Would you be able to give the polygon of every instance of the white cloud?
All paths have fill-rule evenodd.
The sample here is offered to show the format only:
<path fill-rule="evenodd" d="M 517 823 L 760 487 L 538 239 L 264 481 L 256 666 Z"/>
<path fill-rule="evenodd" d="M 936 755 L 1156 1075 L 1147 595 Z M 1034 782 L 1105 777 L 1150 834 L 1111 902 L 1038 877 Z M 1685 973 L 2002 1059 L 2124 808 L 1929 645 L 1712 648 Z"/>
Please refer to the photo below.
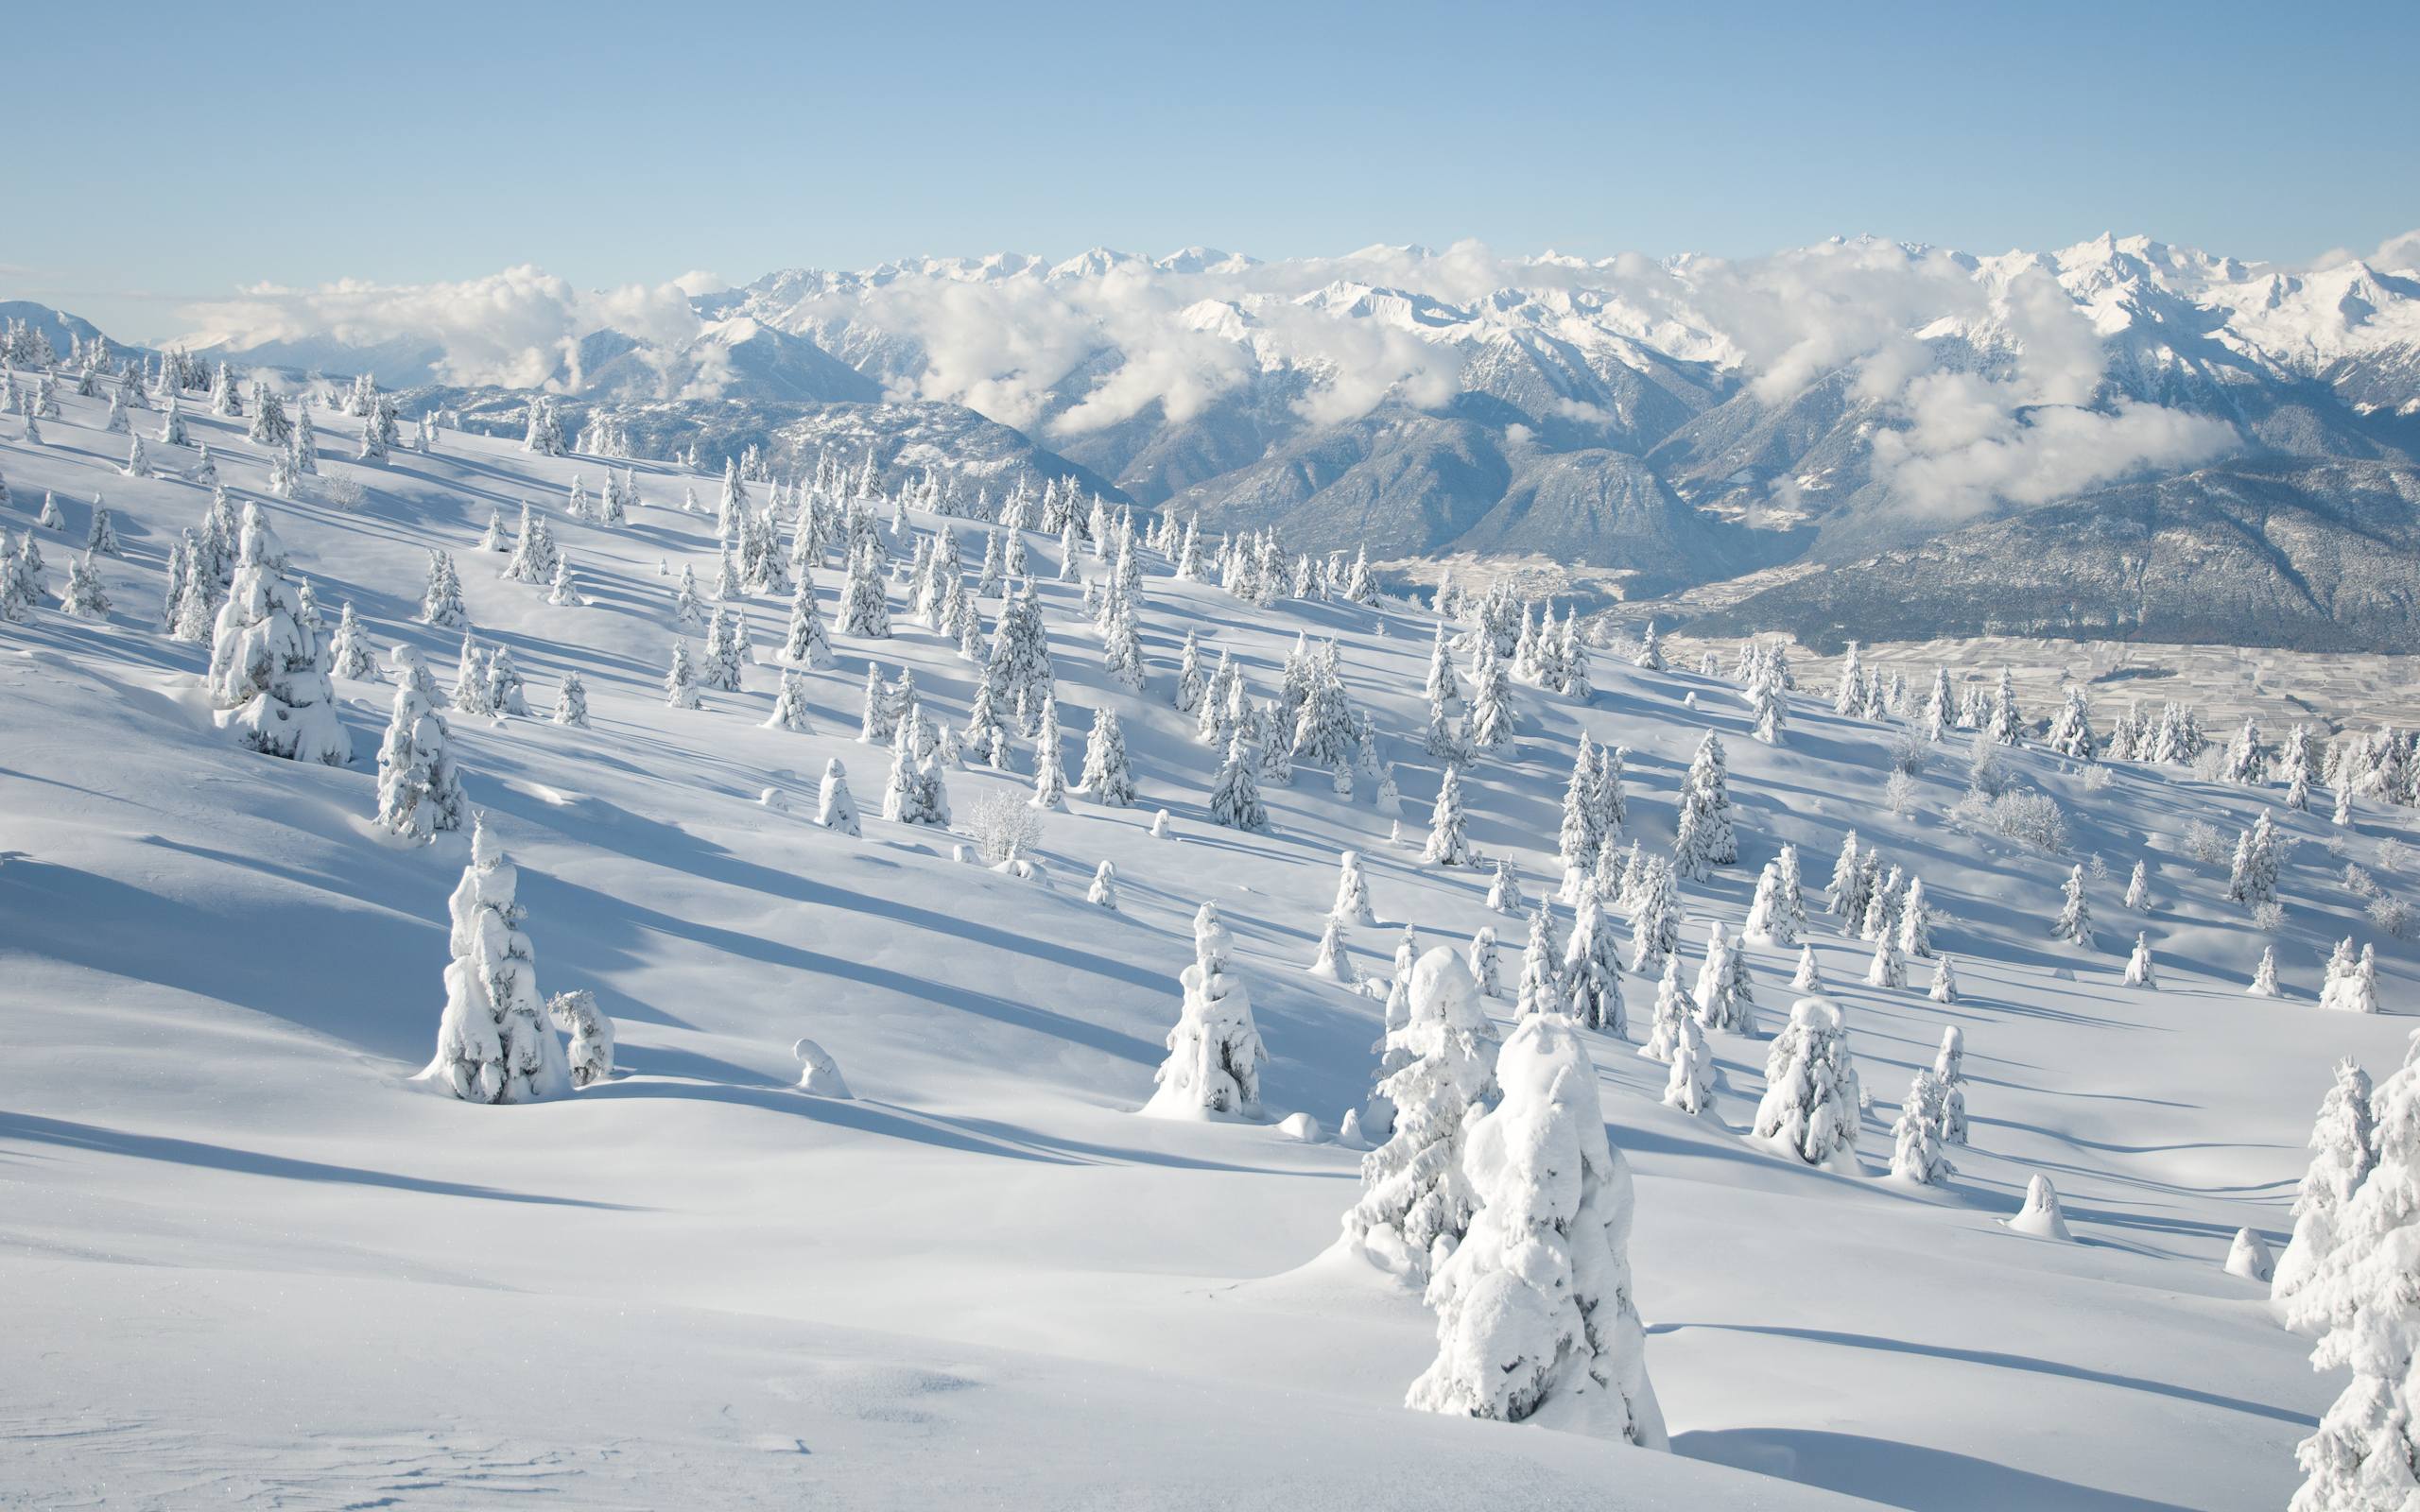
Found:
<path fill-rule="evenodd" d="M 233 299 L 188 305 L 179 313 L 195 328 L 185 341 L 192 346 L 224 344 L 240 350 L 266 342 L 331 337 L 347 345 L 371 346 L 400 339 L 428 340 L 443 351 L 439 375 L 448 383 L 544 387 L 584 335 L 612 328 L 651 344 L 676 345 L 696 335 L 700 323 L 683 292 L 673 283 L 587 292 L 533 266 L 524 266 L 469 281 L 419 284 L 386 284 L 351 280 L 302 289 L 263 284 L 245 289 Z"/>

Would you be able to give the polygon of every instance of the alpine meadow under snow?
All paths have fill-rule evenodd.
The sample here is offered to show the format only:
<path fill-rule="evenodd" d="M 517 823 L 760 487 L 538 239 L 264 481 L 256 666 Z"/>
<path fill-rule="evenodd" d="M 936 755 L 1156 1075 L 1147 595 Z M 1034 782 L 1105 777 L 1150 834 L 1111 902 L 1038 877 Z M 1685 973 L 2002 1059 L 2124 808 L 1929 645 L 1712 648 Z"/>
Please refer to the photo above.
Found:
<path fill-rule="evenodd" d="M 2420 744 L 2408 730 L 2209 727 L 2196 707 L 2083 687 L 2030 702 L 1996 664 L 1910 677 L 1777 633 L 1736 634 L 1701 662 L 1476 571 L 1407 596 L 1364 550 L 1170 484 L 1146 502 L 1061 457 L 961 426 L 885 438 L 804 431 L 732 448 L 694 415 L 660 447 L 616 427 L 663 415 L 193 358 L 13 324 L 0 349 L 0 1501 L 28 1504 L 486 1504 L 530 1492 L 597 1505 L 2156 1509 L 2414 1505 L 2420 1304 L 2420 1070 L 2407 1064 Z M 1685 267 L 1649 283 L 1711 410 L 1725 348 L 1680 317 L 1738 288 Z M 2077 287 L 2074 260 L 1957 267 L 1986 302 Z M 729 296 L 728 321 L 880 291 L 795 276 Z M 1394 331 L 1493 317 L 1340 285 Z M 2133 249 L 2208 301 L 2249 272 Z M 1279 298 L 1185 318 L 1305 335 Z M 2230 318 L 2272 335 L 2318 295 L 2300 285 Z"/>

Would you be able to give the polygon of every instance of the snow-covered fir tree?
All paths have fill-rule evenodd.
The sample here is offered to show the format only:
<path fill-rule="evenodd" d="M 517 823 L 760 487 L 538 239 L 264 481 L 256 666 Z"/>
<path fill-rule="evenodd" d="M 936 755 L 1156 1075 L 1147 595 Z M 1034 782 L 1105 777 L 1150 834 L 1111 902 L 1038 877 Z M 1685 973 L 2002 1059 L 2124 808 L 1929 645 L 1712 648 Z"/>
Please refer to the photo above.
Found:
<path fill-rule="evenodd" d="M 552 719 L 556 725 L 583 730 L 590 728 L 585 683 L 577 671 L 566 671 L 559 684 L 557 699 L 553 709 Z"/>
<path fill-rule="evenodd" d="M 1554 1428 L 1659 1449 L 1668 1443 L 1662 1415 L 1649 1379 L 1627 1254 L 1632 1200 L 1628 1165 L 1606 1141 L 1594 1069 L 1574 1024 L 1558 1014 L 1525 1019 L 1506 1041 L 1495 1067 L 1502 1101 L 1468 1126 L 1461 1164 L 1478 1205 L 1467 1233 L 1434 1273 L 1426 1296 L 1438 1319 L 1439 1354 L 1407 1396 L 1416 1409 Z"/>
<path fill-rule="evenodd" d="M 1115 710 L 1101 709 L 1096 713 L 1086 745 L 1077 792 L 1106 806 L 1125 808 L 1134 803 L 1136 790 L 1120 723 Z"/>
<path fill-rule="evenodd" d="M 2095 944 L 2089 909 L 2084 891 L 2084 868 L 2080 864 L 2072 868 L 2069 877 L 2063 885 L 2063 899 L 2061 908 L 2051 926 L 2054 937 L 2089 949 Z"/>
<path fill-rule="evenodd" d="M 1715 868 L 1736 864 L 1739 850 L 1730 814 L 1724 751 L 1718 736 L 1709 730 L 1702 739 L 1682 787 L 1673 864 L 1675 874 L 1685 880 L 1703 880 Z"/>
<path fill-rule="evenodd" d="M 351 743 L 337 714 L 333 692 L 313 634 L 302 624 L 302 609 L 295 585 L 285 576 L 286 555 L 257 503 L 245 506 L 233 585 L 216 621 L 206 684 L 221 728 L 233 730 L 246 747 L 273 756 L 340 765 L 351 760 Z"/>
<path fill-rule="evenodd" d="M 1440 791 L 1432 811 L 1428 838 L 1423 859 L 1432 865 L 1454 867 L 1473 865 L 1475 858 L 1467 837 L 1467 816 L 1464 811 L 1460 768 L 1449 765 L 1444 770 Z"/>
<path fill-rule="evenodd" d="M 808 732 L 811 728 L 806 700 L 806 683 L 804 675 L 795 668 L 784 668 L 773 709 L 762 727 L 795 733 Z"/>
<path fill-rule="evenodd" d="M 2247 995 L 2276 999 L 2283 995 L 2277 977 L 2274 946 L 2264 946 L 2253 978 L 2246 989 Z"/>
<path fill-rule="evenodd" d="M 2139 931 L 2122 977 L 2124 986 L 2152 989 L 2157 988 L 2156 971 L 2147 934 Z"/>
<path fill-rule="evenodd" d="M 2364 944 L 2357 958 L 2342 966 L 2332 960 L 2319 1001 L 2321 1008 L 2361 1013 L 2377 1013 L 2381 1011 L 2377 991 L 2375 946 Z"/>
<path fill-rule="evenodd" d="M 1036 741 L 1031 805 L 1037 808 L 1065 810 L 1067 787 L 1060 747 L 1061 741 L 1056 700 L 1046 698 Z"/>
<path fill-rule="evenodd" d="M 1233 942 L 1213 903 L 1203 903 L 1194 921 L 1196 960 L 1181 973 L 1184 999 L 1178 1022 L 1167 1038 L 1168 1056 L 1155 1075 L 1157 1090 L 1142 1111 L 1158 1117 L 1195 1118 L 1216 1114 L 1253 1117 L 1259 1114 L 1259 1074 L 1268 1058 L 1253 1020 L 1249 993 L 1231 967 Z"/>
<path fill-rule="evenodd" d="M 1375 926 L 1377 919 L 1372 907 L 1366 880 L 1358 851 L 1347 850 L 1340 853 L 1338 886 L 1328 917 L 1347 924 Z"/>
<path fill-rule="evenodd" d="M 1377 1091 L 1395 1113 L 1389 1140 L 1362 1159 L 1363 1194 L 1343 1219 L 1346 1243 L 1398 1275 L 1420 1280 L 1460 1243 L 1476 1211 L 1477 1195 L 1462 1169 L 1463 1138 L 1473 1111 L 1495 1097 L 1494 1062 L 1498 1047 L 1493 1026 L 1479 1005 L 1478 984 L 1449 949 L 1440 948 L 1423 955 L 1409 973 L 1407 1021 L 1394 1037 L 1404 1062 L 1380 1081 Z"/>
<path fill-rule="evenodd" d="M 2313 1156 L 2299 1184 L 2291 1212 L 2293 1226 L 2289 1245 L 2273 1270 L 2272 1297 L 2278 1302 L 2289 1301 L 2325 1269 L 2338 1245 L 2338 1225 L 2345 1208 L 2374 1168 L 2377 1135 L 2373 1113 L 2373 1088 L 2369 1075 L 2348 1057 L 2338 1062 L 2307 1143 Z"/>
<path fill-rule="evenodd" d="M 410 839 L 426 839 L 438 833 L 459 829 L 469 811 L 451 752 L 449 730 L 424 691 L 409 677 L 399 681 L 378 759 L 376 823 L 392 833 Z"/>
<path fill-rule="evenodd" d="M 2322 1332 L 2311 1361 L 2318 1369 L 2350 1368 L 2352 1378 L 2297 1452 L 2307 1479 L 2290 1504 L 2295 1512 L 2375 1512 L 2410 1505 L 2420 1481 L 2420 1422 L 2414 1418 L 2415 1357 L 2420 1357 L 2420 1290 L 2411 1280 L 2420 1270 L 2420 1053 L 2377 1087 L 2372 1100 L 2374 1165 L 2332 1218 L 2335 1244 L 2288 1302 L 2288 1321 L 2301 1331 Z"/>
<path fill-rule="evenodd" d="M 1524 911 L 1526 904 L 1511 857 L 1500 857 L 1495 861 L 1494 872 L 1486 901 L 1486 907 L 1496 913 L 1516 916 Z"/>
<path fill-rule="evenodd" d="M 665 682 L 666 705 L 673 708 L 694 710 L 700 707 L 699 673 L 685 640 L 676 638 Z"/>
<path fill-rule="evenodd" d="M 1620 981 L 1621 962 L 1613 924 L 1592 874 L 1584 884 L 1575 910 L 1573 932 L 1563 961 L 1563 978 L 1567 1012 L 1582 1026 L 1620 1038 L 1627 1035 L 1626 1008 Z"/>
<path fill-rule="evenodd" d="M 1777 1036 L 1767 1059 L 1767 1091 L 1756 1108 L 1754 1134 L 1808 1163 L 1856 1175 L 1855 1144 L 1859 1117 L 1858 1078 L 1848 1056 L 1843 1022 L 1839 1008 L 1828 999 L 1809 996 L 1793 1004 L 1789 1024 Z"/>
<path fill-rule="evenodd" d="M 482 817 L 475 820 L 471 860 L 449 902 L 451 961 L 444 973 L 446 999 L 438 1034 L 437 1052 L 426 1074 L 463 1100 L 493 1104 L 528 1102 L 569 1093 L 572 1082 L 562 1046 L 545 1017 L 535 976 L 534 953 L 524 928 L 525 912 L 517 900 L 517 870 Z"/>
<path fill-rule="evenodd" d="M 1914 1184 L 1936 1185 L 1955 1172 L 1946 1155 L 1946 1087 L 1932 1071 L 1916 1071 L 1893 1127 L 1893 1147 L 1890 1170 L 1894 1177 Z"/>
<path fill-rule="evenodd" d="M 848 785 L 844 765 L 838 758 L 828 760 L 821 783 L 817 822 L 822 827 L 854 837 L 859 837 L 862 833 L 856 804 Z"/>

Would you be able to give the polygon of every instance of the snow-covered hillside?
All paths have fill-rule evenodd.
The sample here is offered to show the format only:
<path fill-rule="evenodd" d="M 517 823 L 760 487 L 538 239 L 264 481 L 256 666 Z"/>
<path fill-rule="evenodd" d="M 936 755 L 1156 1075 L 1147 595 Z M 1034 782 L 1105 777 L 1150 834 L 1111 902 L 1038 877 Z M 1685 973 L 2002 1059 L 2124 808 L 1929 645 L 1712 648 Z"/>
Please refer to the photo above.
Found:
<path fill-rule="evenodd" d="M 666 704 L 678 575 L 717 579 L 716 479 L 641 461 L 627 524 L 572 519 L 566 497 L 603 490 L 607 465 L 458 433 L 359 465 L 360 419 L 315 406 L 320 473 L 276 495 L 270 450 L 189 394 L 183 418 L 238 508 L 258 502 L 333 627 L 348 605 L 379 652 L 375 675 L 333 682 L 352 764 L 285 762 L 242 748 L 210 708 L 207 646 L 164 633 L 169 549 L 213 502 L 152 408 L 132 415 L 157 476 L 129 477 L 104 399 L 65 394 L 36 445 L 0 418 L 1 527 L 40 543 L 49 593 L 0 634 L 0 1499 L 28 1504 L 484 1504 L 533 1491 L 596 1505 L 1093 1506 L 2269 1508 L 2301 1482 L 2293 1452 L 2343 1385 L 2225 1261 L 2239 1227 L 2283 1247 L 2312 1120 L 2343 1056 L 2383 1079 L 2402 1061 L 2414 964 L 2343 880 L 2348 859 L 2381 875 L 2409 811 L 2362 799 L 2344 827 L 2283 806 L 2284 787 L 2205 782 L 2172 765 L 2064 760 L 2031 737 L 1999 752 L 2003 781 L 2056 802 L 2065 843 L 2039 850 L 1961 807 L 1977 732 L 1954 731 L 1894 786 L 1895 724 L 1841 715 L 1811 688 L 1784 698 L 1778 745 L 1731 679 L 1593 660 L 1585 697 L 1514 685 L 1512 741 L 1462 769 L 1468 841 L 1536 900 L 1555 893 L 1563 799 L 1580 740 L 1624 748 L 1625 844 L 1671 849 L 1684 777 L 1708 730 L 1721 739 L 1739 859 L 1681 885 L 1683 985 L 1695 981 L 1711 922 L 1737 940 L 1761 868 L 1789 843 L 1803 859 L 1813 956 L 1872 1107 L 1849 1122 L 1854 1158 L 1813 1166 L 1751 1135 L 1798 952 L 1744 943 L 1759 1032 L 1705 1034 L 1720 1077 L 1703 1113 L 1665 1106 L 1666 1065 L 1644 1057 L 1658 983 L 1622 972 L 1627 1032 L 1582 1031 L 1605 1132 L 1635 1179 L 1628 1265 L 1671 1452 L 1404 1407 L 1438 1346 L 1421 1294 L 1338 1244 L 1362 1158 L 1336 1138 L 1379 1073 L 1385 1002 L 1310 974 L 1346 850 L 1361 853 L 1375 922 L 1344 929 L 1351 968 L 1384 986 L 1405 924 L 1428 947 L 1502 936 L 1495 1032 L 1511 1033 L 1528 918 L 1489 907 L 1492 868 L 1423 861 L 1444 765 L 1423 747 L 1434 619 L 1408 606 L 1288 596 L 1265 609 L 1142 555 L 1140 692 L 1115 679 L 1057 538 L 1027 532 L 1070 780 L 1102 712 L 1121 721 L 1139 801 L 1046 811 L 1023 876 L 956 858 L 990 797 L 1028 793 L 1034 750 L 1018 738 L 1010 771 L 944 767 L 953 828 L 880 818 L 890 748 L 858 740 L 867 669 L 911 674 L 928 717 L 964 729 L 979 670 L 890 585 L 888 638 L 848 632 L 837 554 L 813 563 L 836 664 L 802 673 L 806 730 L 773 728 L 787 603 L 740 598 L 758 659 L 695 710 Z M 615 1074 L 552 1101 L 484 1107 L 416 1079 L 437 1045 L 467 830 L 414 844 L 374 823 L 394 645 L 413 646 L 450 693 L 461 632 L 420 622 L 430 550 L 453 554 L 472 634 L 518 664 L 531 715 L 446 715 L 466 795 L 514 865 L 540 991 L 591 990 L 614 1025 Z M 1266 833 L 1211 822 L 1218 751 L 1173 703 L 1186 634 L 1271 699 L 1298 636 L 1329 643 L 1403 795 L 1399 840 L 1365 771 L 1345 791 L 1309 763 L 1264 784 Z M 1203 902 L 1216 903 L 1266 1052 L 1257 1118 L 1147 1119 Z M 1823 911 L 1823 886 L 1849 833 L 1921 885 L 1960 993 L 1863 985 L 1876 947 Z M 1901 1100 L 1949 1028 L 1962 1032 L 1967 1139 L 1938 1185 L 1890 1176 Z M 2274 927 L 2256 930 L 2199 826 L 2231 839 L 2264 814 L 2293 840 Z M 481 533 L 528 504 L 567 558 L 579 603 L 510 577 Z M 2343 936 L 2377 945 L 2384 1016 L 2321 1009 L 2321 963 Z M 953 532 L 972 583 L 987 525 L 877 505 L 879 549 L 904 567 L 919 534 Z M 100 497 L 122 553 L 95 557 L 105 617 L 54 609 Z M 2071 1243 L 2008 1227 L 2035 1177 L 2055 1184 Z M 864 817 L 859 836 L 816 823 L 826 765 L 841 762 Z M 2091 943 L 2053 938 L 2063 884 L 2083 866 Z M 799 1090 L 801 1039 L 829 1053 L 851 1096 Z M 585 684 L 588 729 L 545 717 L 572 673 Z M 2156 991 L 2120 984 L 2138 931 L 2156 957 Z M 2285 996 L 2244 993 L 2270 945 Z M 1115 866 L 1115 912 L 1087 899 L 1099 863 Z"/>

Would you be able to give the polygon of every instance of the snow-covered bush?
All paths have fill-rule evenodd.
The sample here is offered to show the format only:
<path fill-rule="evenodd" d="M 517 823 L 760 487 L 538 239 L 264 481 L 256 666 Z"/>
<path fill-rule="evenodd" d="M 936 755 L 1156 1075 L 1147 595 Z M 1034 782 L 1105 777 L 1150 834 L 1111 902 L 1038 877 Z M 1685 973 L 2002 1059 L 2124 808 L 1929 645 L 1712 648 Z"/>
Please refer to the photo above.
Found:
<path fill-rule="evenodd" d="M 2004 791 L 1992 799 L 1987 811 L 1990 827 L 2003 837 L 2045 853 L 2056 854 L 2065 851 L 2068 843 L 2066 821 L 2059 803 L 2048 794 L 2032 789 Z"/>
<path fill-rule="evenodd" d="M 1544 1014 L 1524 1021 L 1506 1042 L 1495 1070 L 1503 1100 L 1468 1130 L 1462 1168 L 1481 1205 L 1465 1238 L 1437 1271 L 1426 1297 L 1438 1317 L 1438 1357 L 1410 1388 L 1406 1404 L 1418 1409 L 1563 1429 L 1659 1449 L 1668 1443 L 1662 1416 L 1646 1371 L 1642 1328 L 1633 1297 L 1627 1255 L 1633 1191 L 1627 1164 L 1607 1142 L 1595 1073 L 1576 1027 L 1561 1015 Z"/>
<path fill-rule="evenodd" d="M 584 988 L 553 995 L 546 1003 L 548 1016 L 559 1030 L 568 1037 L 567 1059 L 572 1086 L 582 1089 L 610 1077 L 614 1068 L 615 1038 L 612 1020 L 601 1011 L 592 991 Z"/>
<path fill-rule="evenodd" d="M 2192 860 L 2213 866 L 2226 864 L 2231 858 L 2233 846 L 2216 826 L 2205 820 L 2197 818 L 2189 821 L 2184 826 L 2180 835 L 2180 850 Z"/>
<path fill-rule="evenodd" d="M 970 804 L 965 823 L 967 833 L 977 843 L 978 852 L 986 864 L 996 865 L 1039 849 L 1044 832 L 1044 812 L 1010 789 L 994 786 L 984 791 Z"/>
<path fill-rule="evenodd" d="M 2371 901 L 2364 911 L 2374 927 L 2395 939 L 2411 938 L 2414 928 L 2414 915 L 2411 905 L 2400 897 L 2383 893 Z"/>

